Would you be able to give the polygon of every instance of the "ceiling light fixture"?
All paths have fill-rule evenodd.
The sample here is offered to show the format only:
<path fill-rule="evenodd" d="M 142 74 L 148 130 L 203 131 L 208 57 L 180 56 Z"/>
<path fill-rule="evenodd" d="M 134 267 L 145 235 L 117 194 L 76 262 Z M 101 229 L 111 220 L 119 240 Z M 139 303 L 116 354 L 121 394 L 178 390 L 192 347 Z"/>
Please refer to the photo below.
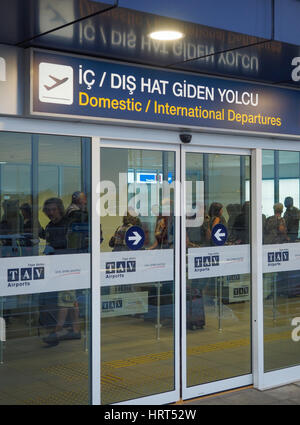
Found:
<path fill-rule="evenodd" d="M 177 40 L 183 37 L 183 33 L 176 31 L 163 30 L 161 31 L 156 31 L 149 34 L 150 38 L 157 40 L 161 40 L 168 41 Z"/>

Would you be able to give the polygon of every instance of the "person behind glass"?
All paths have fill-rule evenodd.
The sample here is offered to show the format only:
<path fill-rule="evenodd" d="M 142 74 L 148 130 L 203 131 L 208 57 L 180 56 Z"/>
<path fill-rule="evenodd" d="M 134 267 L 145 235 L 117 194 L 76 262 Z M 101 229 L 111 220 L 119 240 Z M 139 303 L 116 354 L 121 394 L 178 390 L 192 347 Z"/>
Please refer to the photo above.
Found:
<path fill-rule="evenodd" d="M 241 208 L 240 204 L 228 204 L 226 207 L 226 208 L 228 215 L 227 228 L 229 236 L 230 235 L 232 231 L 236 218 L 241 214 Z"/>
<path fill-rule="evenodd" d="M 173 223 L 172 202 L 168 199 L 162 200 L 162 208 L 163 210 L 161 214 L 157 217 L 155 229 L 155 243 L 147 249 L 167 249 L 173 247 L 173 232 L 174 230 Z"/>
<path fill-rule="evenodd" d="M 212 236 L 212 230 L 215 225 L 220 224 L 227 226 L 226 220 L 225 219 L 222 214 L 223 214 L 223 207 L 222 203 L 214 202 L 210 205 L 208 213 L 209 219 L 204 223 L 205 225 L 203 230 L 205 235 L 205 240 L 206 244 L 211 245 L 213 244 L 211 236 Z"/>
<path fill-rule="evenodd" d="M 72 194 L 71 203 L 67 209 L 65 215 L 68 223 L 67 236 L 67 242 L 68 252 L 88 252 L 89 242 L 88 218 L 87 203 L 87 198 L 84 192 L 77 191 Z"/>
<path fill-rule="evenodd" d="M 66 212 L 66 216 L 69 217 L 75 217 L 79 219 L 80 219 L 83 214 L 86 214 L 87 210 L 87 198 L 84 192 L 77 191 L 72 194 L 72 196 L 71 203 L 67 209 Z"/>
<path fill-rule="evenodd" d="M 264 244 L 278 244 L 288 242 L 289 238 L 287 234 L 287 229 L 285 219 L 281 217 L 283 210 L 283 203 L 277 203 L 273 205 L 274 215 L 267 218 L 265 223 L 264 230 Z"/>
<path fill-rule="evenodd" d="M 67 227 L 68 222 L 65 216 L 65 211 L 63 203 L 61 199 L 57 198 L 50 198 L 44 202 L 43 211 L 50 221 L 45 228 L 45 232 L 46 246 L 44 254 L 48 255 L 59 254 L 65 254 L 67 249 L 67 241 L 66 237 Z"/>
<path fill-rule="evenodd" d="M 249 244 L 249 240 L 250 234 L 249 236 L 250 214 L 250 203 L 251 202 L 247 201 L 243 204 L 242 209 L 242 211 L 236 218 L 233 225 L 231 234 L 229 240 L 230 243 L 237 244 Z"/>
<path fill-rule="evenodd" d="M 32 208 L 29 203 L 24 203 L 19 207 L 23 217 L 23 231 L 24 241 L 25 251 L 27 255 L 33 255 L 34 238 L 37 236 L 42 239 L 45 239 L 45 231 L 39 222 L 37 222 L 37 233 L 36 235 L 32 218 Z M 22 250 L 24 256 L 24 249 L 23 251 Z"/>
<path fill-rule="evenodd" d="M 197 278 L 199 279 L 187 280 L 186 300 L 187 328 L 192 330 L 203 329 L 205 325 L 204 291 L 208 280 L 201 278 Z M 192 226 L 186 228 L 186 248 L 196 248 L 202 246 L 204 236 L 203 231 L 205 224 L 209 219 L 208 214 L 205 213 L 205 209 L 198 206 L 197 211 L 194 215 L 188 218 L 190 221 L 194 221 Z M 203 221 L 201 225 L 197 222 L 202 215 Z"/>
<path fill-rule="evenodd" d="M 49 345 L 57 345 L 60 340 L 79 339 L 81 338 L 79 323 L 79 311 L 76 296 L 76 292 L 71 290 L 72 291 L 62 291 L 50 294 L 53 303 L 56 301 L 57 315 L 55 329 L 46 337 L 42 340 Z M 67 253 L 67 240 L 66 236 L 67 232 L 68 221 L 66 217 L 62 200 L 58 198 L 51 198 L 44 202 L 43 211 L 50 220 L 45 229 L 45 236 L 47 245 L 45 250 L 45 254 L 50 255 L 64 254 Z M 63 330 L 68 315 L 72 330 L 68 331 Z"/>
<path fill-rule="evenodd" d="M 113 252 L 118 251 L 128 251 L 128 248 L 126 243 L 125 238 L 126 233 L 130 227 L 135 226 L 143 227 L 140 220 L 136 213 L 133 209 L 129 207 L 127 213 L 123 216 L 122 223 L 116 230 L 114 234 L 111 238 L 109 242 L 109 246 L 111 247 Z"/>
<path fill-rule="evenodd" d="M 293 205 L 293 198 L 291 197 L 286 197 L 284 201 L 284 204 L 286 208 L 286 210 L 283 217 L 286 223 L 287 230 L 287 234 L 291 242 L 295 242 L 298 237 L 299 221 L 300 217 L 300 213 L 299 209 L 294 206 Z"/>
<path fill-rule="evenodd" d="M 22 240 L 19 236 L 23 231 L 23 218 L 19 210 L 19 200 L 6 200 L 2 203 L 3 213 L 1 218 L 0 227 L 0 253 L 1 257 L 13 257 L 22 255 L 21 248 L 22 244 Z"/>
<path fill-rule="evenodd" d="M 148 250 L 161 249 L 172 249 L 174 244 L 173 206 L 172 201 L 167 198 L 162 200 L 161 206 L 163 207 L 157 218 L 154 233 L 155 241 L 151 246 L 147 248 Z M 174 294 L 173 290 L 174 282 L 172 281 L 167 281 L 159 282 L 148 291 L 149 303 L 156 305 L 158 309 L 163 308 L 160 311 L 160 319 L 169 318 L 173 317 L 171 311 L 173 311 L 171 307 L 174 302 L 173 296 Z M 158 307 L 158 298 L 159 300 L 159 307 Z M 159 289 L 159 295 L 157 294 Z"/>

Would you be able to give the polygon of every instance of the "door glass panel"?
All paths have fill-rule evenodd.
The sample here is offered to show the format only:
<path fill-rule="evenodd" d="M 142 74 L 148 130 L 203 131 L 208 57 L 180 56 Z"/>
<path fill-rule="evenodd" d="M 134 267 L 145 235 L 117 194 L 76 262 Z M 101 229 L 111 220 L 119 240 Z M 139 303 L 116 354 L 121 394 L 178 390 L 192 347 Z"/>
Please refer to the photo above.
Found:
<path fill-rule="evenodd" d="M 298 152 L 266 150 L 263 153 L 263 183 L 262 188 L 263 210 L 263 274 L 264 296 L 264 368 L 266 372 L 299 364 L 300 344 L 299 340 L 300 310 L 299 296 L 300 292 L 300 274 L 299 259 L 300 253 L 299 222 L 300 216 L 299 207 L 300 161 Z"/>
<path fill-rule="evenodd" d="M 186 315 L 187 338 L 186 347 L 187 369 L 187 383 L 188 387 L 251 373 L 251 344 L 250 309 L 251 303 L 250 242 L 250 156 L 212 154 L 186 153 L 186 248 L 187 260 Z"/>
<path fill-rule="evenodd" d="M 37 135 L 1 132 L 0 137 L 0 281 L 0 404 L 89 404 L 89 304 L 90 288 L 89 185 L 90 173 L 84 166 L 83 155 L 89 157 L 90 141 L 75 137 Z"/>
<path fill-rule="evenodd" d="M 174 252 L 175 230 L 174 207 L 175 153 L 137 149 L 101 148 L 101 231 L 102 235 L 101 252 L 101 404 L 114 403 L 174 390 L 174 298 L 175 294 L 174 265 Z"/>

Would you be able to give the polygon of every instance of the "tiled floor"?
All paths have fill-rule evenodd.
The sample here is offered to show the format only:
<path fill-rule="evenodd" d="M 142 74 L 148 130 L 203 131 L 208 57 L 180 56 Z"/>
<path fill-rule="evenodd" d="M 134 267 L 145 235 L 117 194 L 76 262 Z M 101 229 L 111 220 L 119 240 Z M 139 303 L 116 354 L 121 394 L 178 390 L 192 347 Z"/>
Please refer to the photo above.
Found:
<path fill-rule="evenodd" d="M 2 352 L 0 347 L 0 404 L 89 404 L 89 362 L 90 356 L 88 341 L 84 339 L 86 328 L 82 328 L 82 340 L 64 341 L 57 346 L 48 348 L 35 328 L 29 329 L 25 326 L 26 321 L 13 319 L 8 329 L 8 337 Z M 108 319 L 102 329 L 102 374 L 101 378 L 102 402 L 107 404 L 172 390 L 174 386 L 174 346 L 172 322 L 163 322 L 161 329 L 156 327 L 156 322 L 143 321 L 143 317 L 128 316 Z M 237 375 L 245 375 L 251 373 L 251 348 L 249 330 L 249 306 L 245 303 L 223 306 L 222 325 L 220 329 L 214 307 L 209 305 L 206 310 L 206 325 L 203 329 L 187 330 L 187 368 L 188 386 L 216 381 Z M 300 404 L 300 382 L 262 392 L 250 387 L 210 396 L 184 402 L 184 404 L 225 404 Z M 279 367 L 284 359 L 288 364 L 294 364 L 299 357 L 299 347 L 294 342 L 293 351 L 286 348 L 290 341 L 291 330 L 283 319 L 278 317 L 279 333 L 274 323 L 266 337 L 266 346 L 270 352 L 269 363 Z M 1 355 L 4 359 L 1 365 Z"/>
<path fill-rule="evenodd" d="M 183 402 L 182 405 L 300 405 L 300 381 L 292 384 L 287 385 L 262 391 L 260 391 L 252 387 L 248 387 L 208 396 Z"/>

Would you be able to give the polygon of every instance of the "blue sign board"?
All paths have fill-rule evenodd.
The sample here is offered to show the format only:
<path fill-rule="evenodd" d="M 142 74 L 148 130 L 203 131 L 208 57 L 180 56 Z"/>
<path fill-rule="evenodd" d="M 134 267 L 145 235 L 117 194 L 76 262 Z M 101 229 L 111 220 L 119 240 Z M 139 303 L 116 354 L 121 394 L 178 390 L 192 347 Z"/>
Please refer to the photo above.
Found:
<path fill-rule="evenodd" d="M 102 119 L 168 124 L 180 126 L 228 129 L 273 134 L 300 135 L 300 116 L 299 111 L 300 91 L 291 89 L 204 76 L 129 65 L 76 56 L 55 54 L 39 51 L 33 51 L 32 56 L 31 114 L 39 115 L 80 118 L 92 120 Z"/>
<path fill-rule="evenodd" d="M 214 244 L 219 246 L 224 245 L 227 240 L 228 234 L 227 229 L 224 225 L 220 224 L 218 224 L 213 227 L 211 237 Z"/>
<path fill-rule="evenodd" d="M 131 226 L 127 231 L 125 237 L 125 241 L 128 248 L 132 250 L 138 250 L 142 248 L 144 244 L 145 239 L 145 235 L 143 229 L 137 226 Z"/>

